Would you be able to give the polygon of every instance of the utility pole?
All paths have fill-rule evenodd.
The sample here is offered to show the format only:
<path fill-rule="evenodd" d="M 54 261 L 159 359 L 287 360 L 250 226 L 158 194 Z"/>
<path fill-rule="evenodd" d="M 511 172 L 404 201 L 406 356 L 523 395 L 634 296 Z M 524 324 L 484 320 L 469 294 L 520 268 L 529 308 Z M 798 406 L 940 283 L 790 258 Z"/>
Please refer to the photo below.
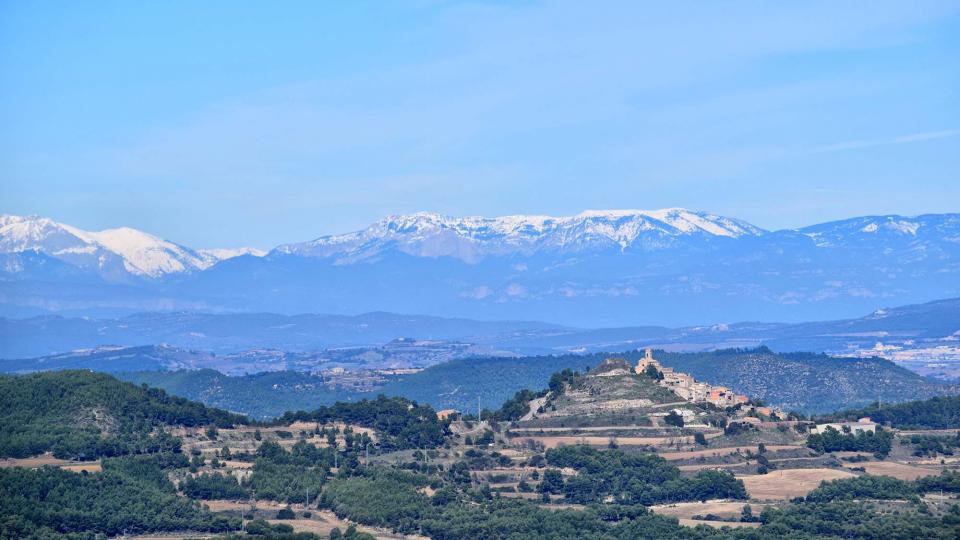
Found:
<path fill-rule="evenodd" d="M 481 401 L 479 394 L 478 397 L 478 423 L 483 421 L 482 420 Z"/>

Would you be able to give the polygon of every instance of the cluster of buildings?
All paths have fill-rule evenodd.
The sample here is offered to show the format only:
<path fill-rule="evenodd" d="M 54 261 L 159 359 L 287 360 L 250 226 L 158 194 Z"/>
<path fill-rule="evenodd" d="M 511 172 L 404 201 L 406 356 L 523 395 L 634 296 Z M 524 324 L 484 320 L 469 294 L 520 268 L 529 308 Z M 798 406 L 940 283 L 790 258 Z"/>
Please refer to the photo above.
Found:
<path fill-rule="evenodd" d="M 644 357 L 640 360 L 635 368 L 636 374 L 645 374 L 651 365 L 663 376 L 658 384 L 669 389 L 682 398 L 689 401 L 710 403 L 720 407 L 727 407 L 749 403 L 749 397 L 736 393 L 725 387 L 712 385 L 697 381 L 689 374 L 675 371 L 671 368 L 661 366 L 657 360 L 653 358 L 652 349 L 646 348 Z"/>
<path fill-rule="evenodd" d="M 877 424 L 873 422 L 870 417 L 863 417 L 854 422 L 846 422 L 819 424 L 811 428 L 810 432 L 816 434 L 821 434 L 825 433 L 831 428 L 839 433 L 850 433 L 854 434 L 862 432 L 867 433 L 875 433 L 877 429 Z"/>

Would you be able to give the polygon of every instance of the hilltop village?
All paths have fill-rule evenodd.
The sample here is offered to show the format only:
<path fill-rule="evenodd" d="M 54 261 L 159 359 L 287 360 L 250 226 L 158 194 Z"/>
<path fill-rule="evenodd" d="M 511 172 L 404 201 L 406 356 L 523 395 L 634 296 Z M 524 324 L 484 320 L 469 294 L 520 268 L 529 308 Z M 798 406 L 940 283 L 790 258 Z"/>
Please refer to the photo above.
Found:
<path fill-rule="evenodd" d="M 881 410 L 867 409 L 832 415 L 819 425 L 791 413 L 788 418 L 725 389 L 695 387 L 699 401 L 683 398 L 673 389 L 700 383 L 662 367 L 649 352 L 639 365 L 611 357 L 586 372 L 557 371 L 543 390 L 521 390 L 498 410 L 468 417 L 388 396 L 286 414 L 270 422 L 257 422 L 88 371 L 49 372 L 22 376 L 0 376 L 0 396 L 6 396 L 0 464 L 0 538 L 55 538 L 49 531 L 92 532 L 114 536 L 162 532 L 164 538 L 241 538 L 237 530 L 259 538 L 340 538 L 344 540 L 455 538 L 542 538 L 754 540 L 811 539 L 823 530 L 828 538 L 955 538 L 960 519 L 958 467 L 960 400 L 944 397 Z M 717 399 L 730 399 L 734 406 L 716 406 Z"/>
<path fill-rule="evenodd" d="M 697 381 L 692 375 L 676 371 L 672 368 L 663 366 L 655 359 L 651 348 L 646 348 L 644 356 L 633 369 L 637 375 L 644 375 L 657 381 L 658 385 L 671 391 L 684 400 L 694 403 L 708 403 L 719 408 L 726 408 L 740 405 L 739 421 L 750 423 L 760 423 L 759 417 L 765 417 L 774 421 L 787 419 L 787 415 L 778 409 L 764 406 L 754 406 L 749 396 L 739 394 L 728 388 L 721 386 L 713 386 L 705 382 Z M 693 412 L 687 409 L 675 409 L 675 413 L 683 416 L 685 421 L 692 420 Z"/>
<path fill-rule="evenodd" d="M 646 348 L 644 357 L 637 364 L 634 372 L 640 375 L 647 375 L 657 379 L 660 385 L 672 391 L 680 397 L 689 401 L 710 403 L 719 407 L 725 407 L 749 403 L 750 400 L 748 396 L 738 394 L 727 388 L 720 386 L 714 387 L 707 383 L 697 381 L 689 374 L 675 371 L 671 368 L 662 366 L 652 355 L 652 349 Z"/>

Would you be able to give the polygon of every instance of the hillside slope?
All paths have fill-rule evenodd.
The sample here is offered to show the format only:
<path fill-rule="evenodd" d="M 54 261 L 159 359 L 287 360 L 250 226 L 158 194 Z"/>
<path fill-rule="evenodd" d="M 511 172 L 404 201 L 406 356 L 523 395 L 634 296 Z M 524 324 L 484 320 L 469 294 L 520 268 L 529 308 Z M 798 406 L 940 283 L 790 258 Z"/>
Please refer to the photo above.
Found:
<path fill-rule="evenodd" d="M 658 352 L 658 356 L 665 365 L 716 385 L 723 385 L 786 409 L 813 412 L 824 412 L 846 407 L 862 406 L 880 399 L 887 402 L 907 401 L 960 391 L 960 387 L 931 381 L 881 358 L 835 358 L 820 354 L 804 353 L 776 353 L 764 347 L 752 350 L 724 350 L 707 353 L 674 353 Z"/>
<path fill-rule="evenodd" d="M 167 394 L 161 390 L 142 387 L 118 380 L 108 375 L 86 371 L 59 371 L 17 376 L 0 375 L 0 434 L 0 457 L 25 457 L 49 451 L 58 457 L 88 458 L 167 450 L 179 447 L 179 441 L 156 428 L 165 425 L 182 425 L 193 426 L 213 424 L 224 427 L 245 422 L 245 418 Z"/>

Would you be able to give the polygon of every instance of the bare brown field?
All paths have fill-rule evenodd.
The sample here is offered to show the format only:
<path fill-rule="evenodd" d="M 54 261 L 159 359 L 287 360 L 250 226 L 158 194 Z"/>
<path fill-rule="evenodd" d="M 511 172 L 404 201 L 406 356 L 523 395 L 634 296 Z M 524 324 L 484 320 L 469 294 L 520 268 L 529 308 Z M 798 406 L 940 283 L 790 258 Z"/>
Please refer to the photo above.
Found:
<path fill-rule="evenodd" d="M 139 535 L 130 535 L 125 537 L 126 539 L 133 540 L 176 540 L 199 539 L 206 539 L 218 537 L 218 535 L 214 533 L 204 532 L 178 532 L 174 533 L 158 533 Z"/>
<path fill-rule="evenodd" d="M 954 456 L 939 456 L 935 458 L 928 458 L 918 459 L 915 461 L 911 461 L 911 463 L 919 465 L 941 465 L 941 461 L 945 464 L 953 464 L 960 463 L 960 457 Z"/>
<path fill-rule="evenodd" d="M 831 455 L 840 458 L 861 456 L 871 458 L 873 454 L 868 452 L 848 451 L 837 451 L 835 452 L 831 452 Z"/>
<path fill-rule="evenodd" d="M 540 494 L 532 492 L 527 493 L 525 492 L 505 492 L 500 494 L 501 497 L 510 498 L 519 498 L 532 500 L 541 498 Z"/>
<path fill-rule="evenodd" d="M 81 463 L 65 465 L 59 467 L 64 470 L 77 473 L 86 472 L 99 472 L 103 469 L 100 462 L 93 462 L 89 463 Z"/>
<path fill-rule="evenodd" d="M 29 468 L 37 468 L 45 466 L 55 466 L 63 468 L 70 471 L 79 472 L 83 470 L 90 472 L 101 471 L 101 466 L 99 461 L 93 461 L 81 462 L 68 460 L 57 458 L 50 453 L 46 453 L 41 455 L 27 458 L 7 459 L 0 459 L 0 468 L 18 467 Z"/>
<path fill-rule="evenodd" d="M 715 528 L 730 527 L 737 527 L 758 528 L 762 524 L 754 522 L 729 522 L 705 520 L 696 520 L 688 518 L 679 518 L 678 520 L 680 525 L 690 527 L 695 527 L 699 525 L 704 525 Z"/>
<path fill-rule="evenodd" d="M 555 448 L 559 446 L 566 445 L 586 444 L 592 446 L 606 446 L 609 444 L 611 437 L 605 436 L 532 436 L 530 437 L 521 437 L 524 439 L 529 439 L 543 444 L 545 448 Z M 616 437 L 616 440 L 619 445 L 646 445 L 669 444 L 690 444 L 694 441 L 692 436 L 681 436 L 679 437 Z"/>
<path fill-rule="evenodd" d="M 232 428 L 218 430 L 224 433 L 253 433 L 258 430 L 263 434 L 272 433 L 279 431 L 288 431 L 296 433 L 300 431 L 312 431 L 319 425 L 320 428 L 328 428 L 335 427 L 342 431 L 348 427 L 352 429 L 355 434 L 366 433 L 373 439 L 376 434 L 374 429 L 337 422 L 325 424 L 319 424 L 315 422 L 310 422 L 298 421 L 286 426 L 259 427 L 253 426 L 240 426 Z"/>
<path fill-rule="evenodd" d="M 520 426 L 511 431 L 530 432 L 562 432 L 575 430 L 588 432 L 593 431 L 616 431 L 639 430 L 663 430 L 663 427 L 649 426 L 643 426 L 630 425 L 626 426 L 598 426 L 576 427 L 526 427 Z"/>
<path fill-rule="evenodd" d="M 920 467 L 896 462 L 879 461 L 875 462 L 869 462 L 851 463 L 845 467 L 863 467 L 868 474 L 890 476 L 897 479 L 911 481 L 926 476 L 935 476 L 940 474 L 940 469 Z"/>
<path fill-rule="evenodd" d="M 552 503 L 545 503 L 538 505 L 542 508 L 550 510 L 585 510 L 587 506 L 580 504 L 553 503 Z"/>
<path fill-rule="evenodd" d="M 12 458 L 0 459 L 0 468 L 14 467 L 35 468 L 41 467 L 47 465 L 60 466 L 73 463 L 72 461 L 56 458 L 51 454 L 47 453 L 43 455 L 26 458 Z"/>
<path fill-rule="evenodd" d="M 679 460 L 703 457 L 716 457 L 734 454 L 739 452 L 744 454 L 749 450 L 755 454 L 759 452 L 758 446 L 740 446 L 738 447 L 720 448 L 690 451 L 670 452 L 659 452 L 658 455 L 668 460 Z M 771 445 L 766 446 L 767 452 L 773 452 L 785 450 L 790 450 L 803 449 L 804 447 L 796 445 Z"/>
<path fill-rule="evenodd" d="M 951 429 L 932 430 L 910 430 L 900 431 L 897 433 L 903 436 L 918 435 L 951 435 L 955 434 L 960 433 L 960 429 L 956 428 Z"/>
<path fill-rule="evenodd" d="M 702 515 L 711 514 L 722 517 L 737 517 L 741 515 L 743 507 L 748 505 L 745 501 L 716 500 L 704 502 L 689 502 L 651 506 L 650 510 L 659 514 L 673 516 L 679 518 L 691 518 L 696 515 Z M 749 505 L 754 514 L 759 515 L 767 505 L 754 503 Z"/>
<path fill-rule="evenodd" d="M 735 467 L 743 465 L 745 462 L 736 462 L 734 463 L 703 464 L 683 465 L 679 465 L 678 469 L 682 471 L 694 471 L 716 469 L 723 469 L 729 467 Z"/>
<path fill-rule="evenodd" d="M 292 520 L 267 520 L 273 524 L 286 524 L 292 526 L 295 532 L 307 532 L 316 534 L 324 538 L 329 537 L 330 532 L 335 528 L 345 531 L 352 523 L 341 519 L 331 512 L 326 510 L 313 511 L 313 517 L 308 519 L 304 518 Z M 356 530 L 368 533 L 381 540 L 399 540 L 403 539 L 418 540 L 427 540 L 426 537 L 414 535 L 403 535 L 380 529 L 358 525 Z"/>
<path fill-rule="evenodd" d="M 815 469 L 792 469 L 776 470 L 764 475 L 745 475 L 736 477 L 743 481 L 748 493 L 752 498 L 760 500 L 788 500 L 795 497 L 804 496 L 820 485 L 820 481 L 854 477 L 853 473 L 841 470 L 822 468 Z"/>
<path fill-rule="evenodd" d="M 249 501 L 208 500 L 201 503 L 208 506 L 210 510 L 215 512 L 224 511 L 233 511 L 235 510 L 246 511 L 250 509 L 253 504 Z M 288 506 L 282 503 L 270 501 L 256 501 L 256 508 L 259 510 L 279 510 Z M 297 509 L 296 505 L 291 508 Z"/>

